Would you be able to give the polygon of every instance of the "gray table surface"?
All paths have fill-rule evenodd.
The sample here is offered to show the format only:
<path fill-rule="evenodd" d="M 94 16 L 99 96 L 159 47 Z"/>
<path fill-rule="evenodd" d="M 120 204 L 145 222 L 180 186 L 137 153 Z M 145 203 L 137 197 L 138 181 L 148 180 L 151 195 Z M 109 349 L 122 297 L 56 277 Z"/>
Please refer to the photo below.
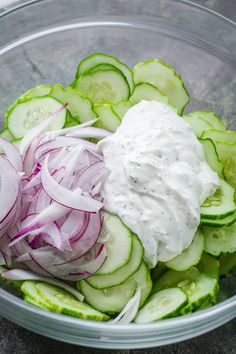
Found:
<path fill-rule="evenodd" d="M 209 333 L 193 339 L 173 345 L 158 348 L 135 350 L 115 350 L 111 351 L 107 350 L 101 350 L 79 347 L 72 345 L 61 343 L 33 333 L 14 324 L 0 317 L 0 354 L 12 354 L 16 353 L 23 354 L 38 354 L 69 353 L 100 354 L 110 352 L 116 354 L 155 354 L 212 354 L 236 354 L 236 319 L 225 325 Z M 195 0 L 194 2 L 209 8 L 235 21 L 236 21 L 236 0 Z M 12 0 L 3 0 L 5 4 L 10 2 Z"/>

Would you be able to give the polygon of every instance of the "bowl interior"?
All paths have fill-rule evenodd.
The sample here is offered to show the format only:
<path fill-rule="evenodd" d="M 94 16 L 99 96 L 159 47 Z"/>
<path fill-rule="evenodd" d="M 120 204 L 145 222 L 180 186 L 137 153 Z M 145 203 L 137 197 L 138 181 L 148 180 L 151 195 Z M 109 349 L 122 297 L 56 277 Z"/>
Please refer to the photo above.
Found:
<path fill-rule="evenodd" d="M 181 75 L 190 94 L 191 100 L 186 112 L 196 109 L 205 109 L 212 110 L 222 118 L 230 129 L 236 129 L 235 108 L 236 76 L 235 78 L 236 58 L 234 54 L 236 43 L 236 31 L 235 26 L 222 19 L 179 1 L 150 1 L 146 9 L 142 8 L 142 1 L 100 1 L 101 8 L 97 6 L 95 0 L 88 2 L 71 0 L 69 8 L 66 1 L 49 1 L 36 2 L 30 6 L 22 8 L 0 17 L 1 36 L 0 43 L 0 108 L 1 128 L 3 125 L 4 113 L 8 106 L 21 94 L 27 90 L 40 84 L 58 84 L 69 85 L 73 80 L 78 62 L 84 57 L 94 52 L 105 52 L 116 56 L 132 67 L 139 62 L 152 57 L 162 59 L 172 64 Z M 221 280 L 220 302 L 236 294 L 236 277 Z"/>

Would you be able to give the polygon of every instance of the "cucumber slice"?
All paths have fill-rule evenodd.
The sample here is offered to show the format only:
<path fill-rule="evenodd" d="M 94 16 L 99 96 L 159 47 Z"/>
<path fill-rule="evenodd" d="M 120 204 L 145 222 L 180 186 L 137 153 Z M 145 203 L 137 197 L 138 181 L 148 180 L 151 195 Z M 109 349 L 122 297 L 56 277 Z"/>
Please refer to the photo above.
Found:
<path fill-rule="evenodd" d="M 214 227 L 216 228 L 225 226 L 229 226 L 233 224 L 236 220 L 236 212 L 234 212 L 234 213 L 221 219 L 211 219 L 201 218 L 201 225 L 204 226 Z"/>
<path fill-rule="evenodd" d="M 126 265 L 110 274 L 106 275 L 101 275 L 97 274 L 86 279 L 89 284 L 93 287 L 97 289 L 102 289 L 112 287 L 121 284 L 135 273 L 139 267 L 142 261 L 143 254 L 144 252 L 143 247 L 137 236 L 133 235 L 133 242 L 132 253 L 130 259 Z"/>
<path fill-rule="evenodd" d="M 95 126 L 102 128 L 104 128 L 114 132 L 119 126 L 121 122 L 118 116 L 113 109 L 112 105 L 110 104 L 94 104 L 94 109 L 99 118 L 99 119 L 95 124 Z"/>
<path fill-rule="evenodd" d="M 207 301 L 211 304 L 215 304 L 219 286 L 217 279 L 210 277 L 203 273 L 200 273 L 194 266 L 188 270 L 183 272 L 179 272 L 172 270 L 167 271 L 153 286 L 153 293 L 165 288 L 176 287 L 176 286 L 180 288 L 187 294 L 188 298 L 193 310 L 195 310 L 201 307 L 203 303 Z"/>
<path fill-rule="evenodd" d="M 93 68 L 100 64 L 109 64 L 113 66 L 117 69 L 123 74 L 127 81 L 130 89 L 131 94 L 132 93 L 134 88 L 133 75 L 131 69 L 126 65 L 113 56 L 103 53 L 95 53 L 85 58 L 79 63 L 76 74 L 76 81 L 82 75 L 83 75 Z"/>
<path fill-rule="evenodd" d="M 120 285 L 100 290 L 94 288 L 85 280 L 80 281 L 77 285 L 85 297 L 86 301 L 92 306 L 100 311 L 105 312 L 111 314 L 116 313 L 121 311 L 134 294 L 137 288 L 140 288 L 141 292 L 141 297 L 139 307 L 143 305 L 150 293 L 152 288 L 152 283 L 149 270 L 146 264 L 142 262 L 139 268 L 132 277 L 128 278 L 125 282 Z"/>
<path fill-rule="evenodd" d="M 224 164 L 224 168 L 223 172 L 226 179 L 229 184 L 235 189 L 236 189 L 236 144 L 232 144 L 227 142 L 215 142 L 215 144 L 219 158 Z"/>
<path fill-rule="evenodd" d="M 22 95 L 21 95 L 19 99 L 24 101 L 26 99 L 35 98 L 39 97 L 50 96 L 51 92 L 53 87 L 50 85 L 39 85 L 34 88 L 33 88 L 26 92 Z"/>
<path fill-rule="evenodd" d="M 204 120 L 204 121 L 209 123 L 212 128 L 210 129 L 225 130 L 224 124 L 219 117 L 212 112 L 204 110 L 199 110 L 197 111 L 191 112 L 191 113 L 187 115 L 187 117 L 191 117 L 192 119 L 196 118 L 197 119 L 199 118 Z"/>
<path fill-rule="evenodd" d="M 60 109 L 63 105 L 54 98 L 46 97 L 41 98 L 37 98 L 27 99 L 18 103 L 18 101 L 7 111 L 6 115 L 6 119 L 7 127 L 13 136 L 17 139 L 21 138 L 31 129 L 53 113 Z M 58 130 L 63 128 L 65 124 L 67 111 L 63 110 L 58 113 L 57 117 L 47 130 Z"/>
<path fill-rule="evenodd" d="M 211 124 L 202 118 L 196 117 L 192 117 L 190 113 L 189 115 L 184 115 L 183 117 L 186 122 L 190 125 L 193 131 L 197 137 L 201 137 L 204 132 L 214 128 Z"/>
<path fill-rule="evenodd" d="M 77 119 L 66 119 L 66 122 L 64 128 L 68 128 L 74 126 L 78 126 L 76 125 L 80 124 Z"/>
<path fill-rule="evenodd" d="M 233 253 L 231 254 L 222 255 L 219 259 L 220 265 L 220 276 L 229 276 L 232 272 L 236 271 L 236 253 Z"/>
<path fill-rule="evenodd" d="M 220 186 L 216 191 L 214 195 L 207 198 L 201 207 L 201 216 L 205 219 L 222 219 L 229 215 L 233 214 L 236 210 L 236 206 L 234 200 L 234 190 L 227 182 L 222 179 L 220 179 Z"/>
<path fill-rule="evenodd" d="M 110 317 L 94 309 L 88 305 L 84 303 L 79 301 L 67 292 L 64 290 L 53 285 L 40 282 L 36 284 L 36 289 L 39 295 L 48 305 L 50 310 L 52 310 L 61 313 L 79 318 L 90 320 L 103 321 L 107 321 Z"/>
<path fill-rule="evenodd" d="M 9 141 L 10 142 L 12 142 L 14 140 L 14 136 L 12 135 L 8 129 L 4 129 L 4 130 L 0 132 L 0 136 L 5 139 Z"/>
<path fill-rule="evenodd" d="M 219 269 L 220 265 L 218 260 L 214 257 L 213 257 L 208 254 L 204 252 L 203 253 L 201 259 L 197 267 L 200 272 L 204 273 L 210 277 L 218 279 L 219 277 Z"/>
<path fill-rule="evenodd" d="M 234 131 L 229 131 L 223 130 L 225 131 L 220 130 L 216 130 L 212 129 L 213 130 L 206 131 L 203 133 L 202 138 L 205 139 L 207 138 L 212 140 L 214 143 L 221 142 L 225 142 L 229 144 L 236 144 L 236 132 Z"/>
<path fill-rule="evenodd" d="M 39 294 L 36 288 L 37 281 L 24 281 L 21 287 L 21 291 L 25 294 L 24 299 L 25 301 L 29 302 L 34 305 L 40 307 L 44 309 L 50 310 L 52 309 L 51 307 Z M 53 309 L 55 312 L 59 312 L 61 311 L 56 311 L 56 309 Z"/>
<path fill-rule="evenodd" d="M 102 233 L 104 232 L 109 233 L 109 239 L 106 243 L 107 258 L 105 262 L 102 266 L 97 272 L 96 275 L 103 275 L 110 274 L 124 266 L 129 262 L 131 256 L 133 241 L 132 233 L 122 222 L 117 216 L 109 214 L 105 212 L 103 214 L 103 222 Z"/>
<path fill-rule="evenodd" d="M 122 120 L 125 114 L 132 106 L 131 102 L 129 101 L 123 101 L 125 100 L 121 101 L 117 103 L 112 105 L 112 107 L 114 111 L 120 119 L 121 120 Z"/>
<path fill-rule="evenodd" d="M 99 64 L 95 66 L 90 69 L 83 74 L 83 75 L 92 74 L 99 71 L 109 70 L 113 71 L 117 71 L 121 73 L 123 73 L 114 66 L 110 64 Z"/>
<path fill-rule="evenodd" d="M 96 114 L 93 110 L 91 101 L 87 98 L 83 97 L 77 90 L 71 87 L 66 88 L 61 85 L 57 84 L 59 85 L 54 86 L 52 91 L 51 96 L 55 98 L 63 104 L 68 103 L 68 104 L 67 108 L 70 113 L 72 117 L 72 119 L 76 119 L 78 125 L 78 121 L 82 123 L 96 118 Z"/>
<path fill-rule="evenodd" d="M 224 166 L 222 162 L 219 159 L 218 154 L 216 150 L 216 148 L 212 140 L 210 139 L 202 139 L 200 138 L 199 140 L 201 143 L 204 149 L 205 157 L 206 161 L 211 168 L 211 169 L 217 173 L 220 178 L 224 178 L 223 170 Z"/>
<path fill-rule="evenodd" d="M 181 78 L 176 72 L 173 67 L 161 60 L 155 59 L 150 59 L 146 61 L 135 66 L 133 72 L 134 77 L 134 81 L 136 85 L 143 82 L 147 82 L 159 88 L 169 99 L 170 104 L 177 108 L 179 114 L 181 114 L 189 101 L 189 95 Z"/>
<path fill-rule="evenodd" d="M 168 97 L 158 88 L 154 86 L 151 84 L 143 82 L 135 86 L 134 92 L 133 93 L 129 100 L 132 104 L 136 104 L 138 103 L 142 100 L 154 100 L 158 101 L 167 105 L 169 101 Z"/>
<path fill-rule="evenodd" d="M 204 235 L 200 229 L 198 229 L 191 244 L 179 255 L 167 262 L 165 262 L 166 267 L 173 269 L 177 271 L 182 271 L 190 269 L 192 266 L 196 265 L 200 261 L 202 253 L 204 249 Z"/>
<path fill-rule="evenodd" d="M 119 71 L 109 70 L 102 70 L 91 74 L 89 73 L 85 75 L 79 77 L 79 79 L 73 83 L 73 86 L 80 91 L 83 95 L 87 97 L 94 103 L 103 103 L 107 102 L 116 103 L 122 100 L 128 100 L 130 93 L 129 86 L 125 78 Z"/>
<path fill-rule="evenodd" d="M 1 275 L 3 272 L 8 270 L 8 269 L 4 267 L 1 264 L 0 267 L 0 281 L 8 286 L 14 287 L 15 289 L 20 290 L 21 290 L 21 287 L 23 283 L 23 281 L 20 281 L 10 280 L 2 277 Z"/>
<path fill-rule="evenodd" d="M 134 322 L 138 324 L 145 323 L 149 323 L 163 319 L 173 317 L 179 316 L 181 310 L 186 306 L 188 302 L 188 298 L 186 294 L 180 289 L 176 287 L 172 287 L 174 288 L 165 289 L 158 292 L 151 296 L 143 307 L 138 313 L 135 318 Z"/>
<path fill-rule="evenodd" d="M 222 254 L 223 253 L 231 253 L 236 252 L 236 222 L 232 225 L 227 227 L 221 228 L 214 228 L 206 227 L 208 228 L 203 228 L 203 230 L 205 234 L 205 251 L 210 254 L 214 256 L 218 256 Z"/>
<path fill-rule="evenodd" d="M 47 311 L 48 311 L 48 309 L 35 301 L 29 297 L 24 295 L 23 300 L 28 303 L 35 306 L 43 309 Z"/>

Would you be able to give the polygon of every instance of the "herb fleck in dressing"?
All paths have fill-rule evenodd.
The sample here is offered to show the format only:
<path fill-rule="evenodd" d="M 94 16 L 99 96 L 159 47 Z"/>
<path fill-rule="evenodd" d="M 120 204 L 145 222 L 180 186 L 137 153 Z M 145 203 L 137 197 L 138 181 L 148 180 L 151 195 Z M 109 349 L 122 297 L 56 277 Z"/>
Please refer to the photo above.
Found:
<path fill-rule="evenodd" d="M 170 108 L 164 104 L 154 101 L 142 101 L 128 110 L 120 126 L 115 133 L 99 142 L 98 147 L 103 152 L 105 164 L 111 172 L 107 179 L 103 182 L 102 192 L 105 202 L 105 209 L 111 213 L 118 215 L 122 220 L 142 241 L 145 251 L 145 259 L 150 267 L 154 267 L 158 260 L 167 261 L 179 254 L 191 243 L 200 221 L 200 207 L 207 197 L 213 194 L 219 185 L 219 180 L 217 174 L 211 170 L 205 161 L 203 148 L 189 125 Z"/>

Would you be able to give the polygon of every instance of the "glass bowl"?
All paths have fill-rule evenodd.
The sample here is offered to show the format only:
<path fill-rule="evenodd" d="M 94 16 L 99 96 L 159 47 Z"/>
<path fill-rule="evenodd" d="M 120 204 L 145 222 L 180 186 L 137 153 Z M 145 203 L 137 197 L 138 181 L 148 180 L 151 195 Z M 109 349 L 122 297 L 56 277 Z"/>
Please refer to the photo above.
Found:
<path fill-rule="evenodd" d="M 77 64 L 84 56 L 96 51 L 112 53 L 131 66 L 150 57 L 162 58 L 173 65 L 182 75 L 191 96 L 191 102 L 186 111 L 201 109 L 210 109 L 220 115 L 230 128 L 236 128 L 235 114 L 236 108 L 235 103 L 236 81 L 235 77 L 236 59 L 236 25 L 223 17 L 185 1 L 163 0 L 131 0 L 127 1 L 109 0 L 42 0 L 23 3 L 0 14 L 0 115 L 3 123 L 4 112 L 10 103 L 16 99 L 21 93 L 39 84 L 52 84 L 61 83 L 67 86 L 73 79 Z M 219 304 L 211 308 L 179 318 L 169 319 L 146 325 L 124 325 L 120 326 L 77 319 L 44 311 L 24 302 L 9 289 L 1 287 L 0 292 L 0 314 L 10 320 L 37 333 L 67 342 L 87 346 L 105 348 L 138 348 L 158 346 L 172 343 L 194 337 L 218 327 L 236 316 L 236 277 L 222 280 Z"/>

